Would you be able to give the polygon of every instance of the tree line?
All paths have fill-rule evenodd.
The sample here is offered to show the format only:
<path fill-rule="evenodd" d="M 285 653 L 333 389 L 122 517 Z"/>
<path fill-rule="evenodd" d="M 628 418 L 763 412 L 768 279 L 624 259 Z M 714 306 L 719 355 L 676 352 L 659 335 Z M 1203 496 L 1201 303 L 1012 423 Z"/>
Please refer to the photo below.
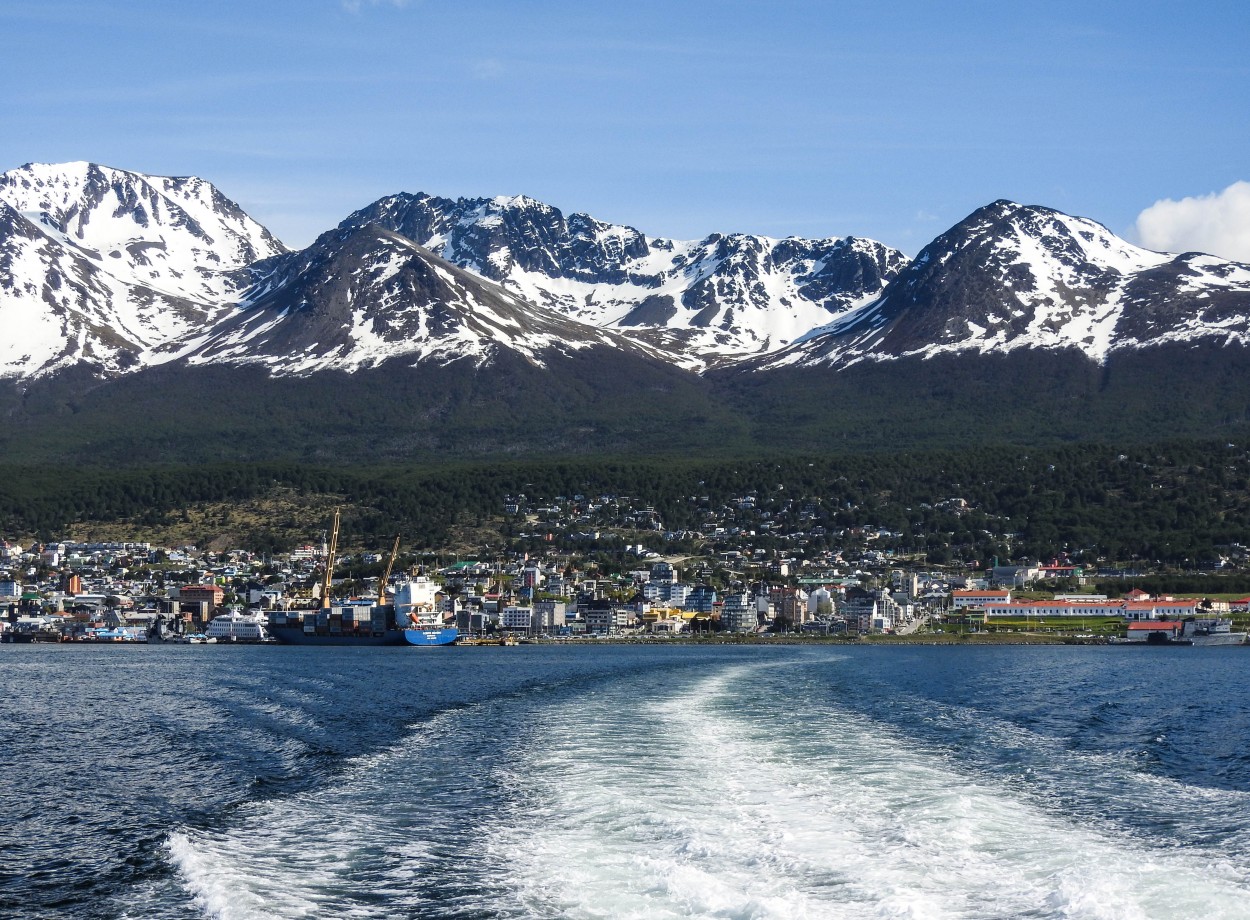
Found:
<path fill-rule="evenodd" d="M 901 549 L 965 559 L 1067 553 L 1083 557 L 1202 566 L 1250 535 L 1250 451 L 1226 442 L 1179 441 L 1126 448 L 1089 443 L 1047 448 L 1001 448 L 861 454 L 795 455 L 737 460 L 659 459 L 647 457 L 547 459 L 412 466 L 339 466 L 284 462 L 244 463 L 115 470 L 48 466 L 0 466 L 0 532 L 56 539 L 74 522 L 130 521 L 140 525 L 200 503 L 246 501 L 286 488 L 302 495 L 342 496 L 344 538 L 381 547 L 397 531 L 411 536 L 418 548 L 437 548 L 457 522 L 484 521 L 501 514 L 506 494 L 548 503 L 558 496 L 627 496 L 653 508 L 669 529 L 697 529 L 713 510 L 748 495 L 786 527 L 880 527 L 900 535 L 893 541 Z M 757 519 L 743 513 L 744 526 Z"/>

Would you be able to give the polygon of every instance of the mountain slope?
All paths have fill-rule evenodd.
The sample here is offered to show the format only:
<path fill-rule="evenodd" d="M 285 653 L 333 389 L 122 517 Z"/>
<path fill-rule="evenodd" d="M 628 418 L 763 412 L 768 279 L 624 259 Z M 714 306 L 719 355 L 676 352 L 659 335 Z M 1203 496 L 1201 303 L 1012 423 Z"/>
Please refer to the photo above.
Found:
<path fill-rule="evenodd" d="M 55 373 L 82 363 L 107 373 L 119 373 L 140 365 L 155 347 L 199 327 L 206 314 L 203 305 L 121 280 L 101 267 L 99 258 L 94 258 L 0 201 L 0 329 L 0 377 L 27 378 Z"/>
<path fill-rule="evenodd" d="M 1215 344 L 1250 342 L 1250 267 L 1195 253 L 1174 256 L 1140 249 L 1120 239 L 1098 223 L 1044 208 L 998 201 L 977 211 L 929 244 L 909 267 L 897 276 L 878 300 L 809 334 L 802 342 L 769 362 L 769 366 L 828 364 L 844 367 L 862 361 L 972 353 L 1010 353 L 1021 349 L 1074 350 L 1101 364 L 1116 350 L 1206 339 Z"/>
<path fill-rule="evenodd" d="M 502 285 L 530 302 L 546 306 L 593 325 L 614 327 L 636 339 L 662 346 L 688 367 L 697 367 L 777 350 L 813 328 L 875 297 L 908 260 L 901 253 L 873 241 L 854 238 L 815 240 L 715 234 L 697 242 L 649 238 L 633 228 L 601 222 L 585 214 L 564 215 L 557 209 L 524 196 L 451 200 L 422 194 L 387 196 L 347 218 L 345 226 L 376 223 L 413 240 L 453 263 Z"/>
<path fill-rule="evenodd" d="M 28 164 L 0 175 L 0 200 L 62 237 L 62 242 L 87 254 L 118 279 L 186 299 L 214 304 L 238 292 L 230 273 L 286 250 L 270 233 L 212 185 L 196 177 L 157 177 L 84 162 L 57 164 Z"/>
<path fill-rule="evenodd" d="M 504 349 L 540 366 L 552 352 L 568 352 L 591 347 L 612 348 L 643 356 L 644 352 L 613 334 L 519 300 L 507 291 L 444 261 L 405 237 L 372 224 L 329 231 L 307 249 L 271 263 L 270 271 L 240 310 L 188 344 L 182 353 L 189 364 L 260 364 L 276 375 L 303 375 L 329 369 L 351 371 L 378 366 L 390 360 L 444 363 L 465 357 L 482 364 Z"/>
<path fill-rule="evenodd" d="M 0 376 L 25 378 L 56 373 L 79 363 L 110 375 L 163 359 L 160 349 L 181 337 L 197 332 L 225 311 L 251 279 L 246 266 L 284 251 L 277 241 L 208 183 L 195 179 L 166 179 L 82 163 L 52 165 L 32 164 L 0 174 L 0 322 L 7 334 L 0 342 Z"/>

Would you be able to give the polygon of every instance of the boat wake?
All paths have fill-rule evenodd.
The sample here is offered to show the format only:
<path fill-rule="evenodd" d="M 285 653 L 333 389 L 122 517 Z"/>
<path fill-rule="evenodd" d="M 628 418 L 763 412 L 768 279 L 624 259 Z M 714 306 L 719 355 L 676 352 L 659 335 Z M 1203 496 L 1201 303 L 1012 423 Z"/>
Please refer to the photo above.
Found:
<path fill-rule="evenodd" d="M 604 698 L 574 726 L 554 726 L 534 742 L 534 756 L 526 765 L 532 803 L 521 823 L 495 830 L 491 855 L 512 866 L 513 913 L 533 916 L 598 917 L 910 917 L 921 918 L 998 917 L 1178 918 L 1246 916 L 1246 870 L 1208 856 L 1149 847 L 1135 840 L 1100 832 L 955 771 L 953 763 L 916 747 L 886 727 L 848 711 L 794 702 L 795 676 L 750 667 L 730 669 L 666 699 L 626 711 Z"/>
<path fill-rule="evenodd" d="M 221 830 L 180 828 L 165 845 L 178 881 L 205 915 L 230 920 L 259 917 L 374 917 L 769 918 L 1244 918 L 1250 882 L 1246 852 L 1218 853 L 1132 834 L 1046 796 L 1029 796 L 894 726 L 842 704 L 829 693 L 830 658 L 806 657 L 779 664 L 717 662 L 687 671 L 646 671 L 565 690 L 488 701 L 435 716 L 388 750 L 363 757 L 313 791 L 249 803 Z"/>

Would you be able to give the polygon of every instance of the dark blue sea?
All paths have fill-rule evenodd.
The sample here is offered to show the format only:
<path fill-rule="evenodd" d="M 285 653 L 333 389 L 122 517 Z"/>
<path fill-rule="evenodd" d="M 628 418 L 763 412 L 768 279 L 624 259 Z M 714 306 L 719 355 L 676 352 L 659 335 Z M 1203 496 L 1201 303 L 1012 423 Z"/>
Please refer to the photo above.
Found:
<path fill-rule="evenodd" d="M 168 646 L 0 646 L 0 917 L 9 918 L 917 918 L 1250 918 L 1250 649 L 1067 647 L 545 647 L 431 649 Z"/>

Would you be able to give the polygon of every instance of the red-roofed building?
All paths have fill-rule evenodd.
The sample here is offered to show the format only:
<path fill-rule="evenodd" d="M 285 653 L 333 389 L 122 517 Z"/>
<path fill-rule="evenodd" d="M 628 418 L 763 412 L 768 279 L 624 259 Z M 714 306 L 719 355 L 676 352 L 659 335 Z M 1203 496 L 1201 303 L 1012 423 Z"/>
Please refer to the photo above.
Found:
<path fill-rule="evenodd" d="M 1125 618 L 1131 620 L 1153 620 L 1174 619 L 1197 615 L 1199 602 L 1197 599 L 1178 599 L 1170 598 L 1135 601 L 1128 601 L 1125 606 Z"/>
<path fill-rule="evenodd" d="M 1130 622 L 1127 628 L 1127 639 L 1131 642 L 1154 642 L 1171 640 L 1180 636 L 1183 631 L 1183 623 L 1179 621 L 1158 620 Z"/>

